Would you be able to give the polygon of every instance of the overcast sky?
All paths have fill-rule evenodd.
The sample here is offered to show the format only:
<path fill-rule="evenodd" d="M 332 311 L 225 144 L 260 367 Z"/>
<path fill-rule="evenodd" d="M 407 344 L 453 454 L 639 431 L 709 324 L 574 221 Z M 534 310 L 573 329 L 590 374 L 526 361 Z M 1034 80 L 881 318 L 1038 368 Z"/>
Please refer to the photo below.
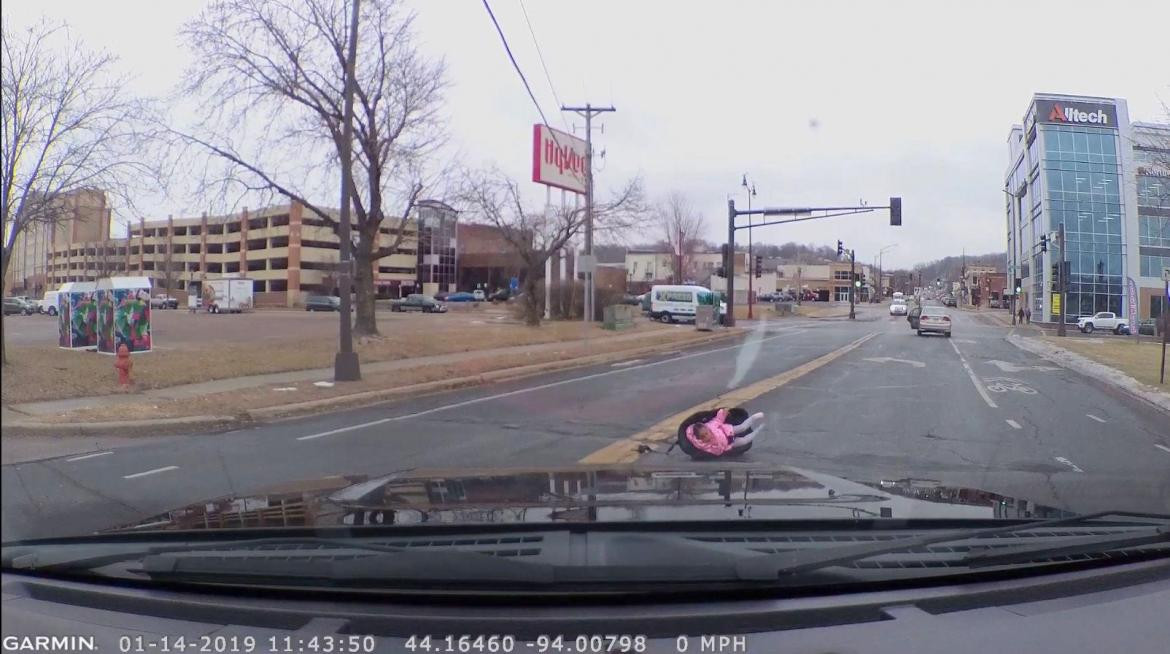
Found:
<path fill-rule="evenodd" d="M 1032 92 L 1061 92 L 1126 98 L 1132 119 L 1165 121 L 1160 102 L 1170 101 L 1170 3 L 1165 0 L 1118 2 L 1059 0 L 1038 1 L 760 2 L 593 0 L 587 2 L 495 0 L 490 4 L 551 125 L 581 131 L 581 118 L 559 112 L 523 13 L 525 8 L 561 103 L 615 105 L 595 134 L 596 150 L 606 155 L 597 165 L 599 191 L 641 173 L 652 198 L 677 190 L 685 192 L 706 217 L 710 240 L 724 240 L 728 195 L 745 205 L 740 179 L 745 172 L 758 188 L 755 206 L 884 204 L 891 194 L 904 197 L 904 226 L 890 228 L 884 212 L 757 230 L 756 241 L 833 243 L 840 238 L 867 261 L 885 244 L 900 244 L 885 255 L 886 265 L 907 265 L 957 253 L 1005 250 L 1001 192 L 1009 126 L 1020 121 Z M 481 1 L 475 0 L 411 0 L 424 51 L 447 61 L 451 84 L 448 112 L 453 139 L 468 165 L 496 164 L 522 181 L 530 177 L 531 131 L 539 116 L 508 59 Z M 140 93 L 162 95 L 171 89 L 188 59 L 175 31 L 203 5 L 198 0 L 36 0 L 6 0 L 4 18 L 21 27 L 43 15 L 68 22 L 87 44 L 117 53 Z M 159 206 L 160 215 L 183 209 Z M 544 194 L 531 184 L 534 200 Z"/>

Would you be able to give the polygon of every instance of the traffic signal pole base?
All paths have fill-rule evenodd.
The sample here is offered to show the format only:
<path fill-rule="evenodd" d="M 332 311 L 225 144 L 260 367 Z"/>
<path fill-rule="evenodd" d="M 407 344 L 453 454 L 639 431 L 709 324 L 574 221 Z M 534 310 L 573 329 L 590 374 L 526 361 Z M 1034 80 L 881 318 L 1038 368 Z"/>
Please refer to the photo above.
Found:
<path fill-rule="evenodd" d="M 337 352 L 335 359 L 335 367 L 334 380 L 338 382 L 345 381 L 361 381 L 360 364 L 358 359 L 357 352 Z"/>

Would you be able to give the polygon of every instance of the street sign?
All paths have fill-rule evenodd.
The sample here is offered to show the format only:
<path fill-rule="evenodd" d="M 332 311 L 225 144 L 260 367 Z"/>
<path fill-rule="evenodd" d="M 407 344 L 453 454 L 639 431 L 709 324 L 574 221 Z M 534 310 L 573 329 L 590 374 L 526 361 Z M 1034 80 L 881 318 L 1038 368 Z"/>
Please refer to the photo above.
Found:
<path fill-rule="evenodd" d="M 577 260 L 577 271 L 583 273 L 594 273 L 596 269 L 596 258 L 594 255 L 580 254 Z"/>
<path fill-rule="evenodd" d="M 1056 315 L 1061 314 L 1061 294 L 1057 293 L 1053 293 L 1051 303 L 1051 314 Z"/>
<path fill-rule="evenodd" d="M 519 287 L 519 281 L 518 277 L 511 277 L 509 281 L 509 287 L 511 291 L 515 292 Z"/>

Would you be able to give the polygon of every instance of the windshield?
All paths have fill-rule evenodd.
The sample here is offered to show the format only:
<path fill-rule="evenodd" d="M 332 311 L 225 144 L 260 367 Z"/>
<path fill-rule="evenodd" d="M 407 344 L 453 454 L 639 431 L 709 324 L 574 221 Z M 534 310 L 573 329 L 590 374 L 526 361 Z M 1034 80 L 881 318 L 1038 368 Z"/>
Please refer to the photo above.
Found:
<path fill-rule="evenodd" d="M 614 2 L 426 2 L 422 0 L 207 0 L 101 11 L 79 1 L 10 0 L 4 7 L 3 477 L 1 537 L 7 547 L 31 547 L 6 565 L 68 560 L 77 569 L 238 580 L 293 574 L 299 584 L 361 583 L 361 565 L 298 560 L 251 568 L 191 546 L 337 548 L 339 561 L 371 557 L 370 583 L 444 584 L 462 570 L 481 583 L 481 553 L 510 577 L 582 562 L 648 582 L 664 579 L 671 563 L 705 581 L 809 573 L 800 584 L 858 572 L 883 555 L 901 562 L 871 569 L 909 579 L 937 572 L 913 557 L 941 551 L 851 551 L 862 559 L 814 554 L 818 548 L 862 544 L 867 529 L 894 539 L 948 538 L 1043 520 L 1087 520 L 1113 533 L 1044 535 L 1100 538 L 1099 548 L 1146 547 L 1104 515 L 1170 514 L 1170 384 L 1163 364 L 1170 332 L 1170 95 L 1165 70 L 1170 4 L 1151 1 L 1129 10 L 1070 11 L 1024 3 Z M 56 137 L 53 115 L 79 123 Z"/>

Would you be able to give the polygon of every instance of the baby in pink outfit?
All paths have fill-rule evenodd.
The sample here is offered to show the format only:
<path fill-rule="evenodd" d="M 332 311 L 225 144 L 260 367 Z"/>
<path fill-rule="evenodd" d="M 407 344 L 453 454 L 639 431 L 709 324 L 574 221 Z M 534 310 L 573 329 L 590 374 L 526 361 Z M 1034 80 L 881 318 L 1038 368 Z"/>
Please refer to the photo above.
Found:
<path fill-rule="evenodd" d="M 730 451 L 744 446 L 754 438 L 755 433 L 746 433 L 754 428 L 758 430 L 762 425 L 763 413 L 757 413 L 752 415 L 741 424 L 733 425 L 727 422 L 728 409 L 719 409 L 714 418 L 704 423 L 697 423 L 687 427 L 686 436 L 692 445 L 702 451 L 712 455 L 718 456 Z"/>

